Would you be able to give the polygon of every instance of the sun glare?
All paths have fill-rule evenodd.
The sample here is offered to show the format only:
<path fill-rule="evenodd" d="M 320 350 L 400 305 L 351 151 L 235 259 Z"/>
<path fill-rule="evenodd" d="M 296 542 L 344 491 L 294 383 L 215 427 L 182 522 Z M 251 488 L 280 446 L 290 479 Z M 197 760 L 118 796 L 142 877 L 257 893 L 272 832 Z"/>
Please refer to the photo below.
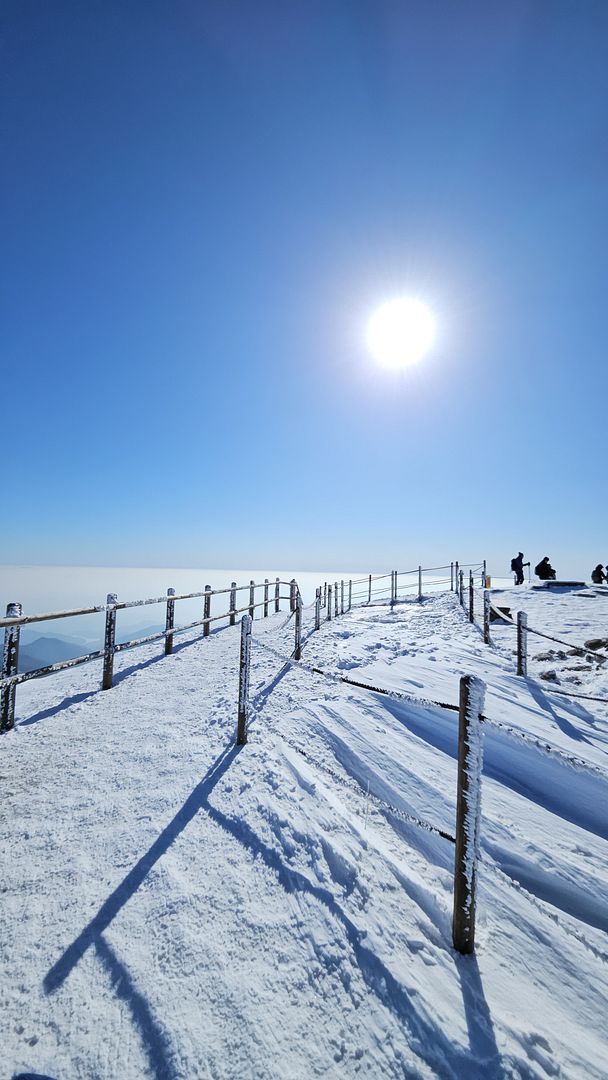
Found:
<path fill-rule="evenodd" d="M 435 333 L 435 324 L 431 311 L 420 301 L 413 298 L 399 298 L 384 303 L 372 316 L 368 325 L 367 340 L 370 351 L 379 364 L 392 368 L 401 368 L 420 360 L 428 351 L 434 341 Z"/>

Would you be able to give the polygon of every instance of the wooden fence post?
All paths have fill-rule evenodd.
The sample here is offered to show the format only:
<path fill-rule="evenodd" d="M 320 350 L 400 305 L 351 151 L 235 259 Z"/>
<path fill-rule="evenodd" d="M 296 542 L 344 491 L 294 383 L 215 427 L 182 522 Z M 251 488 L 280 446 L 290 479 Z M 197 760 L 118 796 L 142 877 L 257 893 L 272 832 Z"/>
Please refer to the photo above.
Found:
<path fill-rule="evenodd" d="M 455 563 L 455 576 L 454 580 L 455 584 L 455 590 L 458 594 L 459 580 L 459 564 L 457 560 Z"/>
<path fill-rule="evenodd" d="M 238 717 L 237 726 L 237 745 L 244 745 L 247 741 L 247 732 L 249 685 L 251 645 L 251 634 L 252 620 L 248 614 L 244 614 L 241 621 L 240 663 L 239 668 Z"/>
<path fill-rule="evenodd" d="M 371 603 L 372 591 L 372 576 L 370 573 L 369 577 L 368 588 L 368 603 Z"/>
<path fill-rule="evenodd" d="M 328 587 L 327 582 L 324 583 L 323 600 L 323 607 L 327 607 L 327 591 Z"/>
<path fill-rule="evenodd" d="M 255 582 L 252 580 L 250 580 L 249 595 L 249 609 L 248 613 L 253 621 L 255 615 Z"/>
<path fill-rule="evenodd" d="M 332 617 L 332 587 L 330 583 L 327 587 L 327 620 L 330 621 Z"/>
<path fill-rule="evenodd" d="M 291 613 L 294 613 L 296 608 L 297 586 L 296 579 L 292 577 L 290 584 L 290 609 Z"/>
<path fill-rule="evenodd" d="M 419 566 L 418 571 L 418 598 L 420 602 L 422 599 L 422 568 L 423 567 Z"/>
<path fill-rule="evenodd" d="M 471 570 L 469 573 L 469 622 L 474 624 L 474 584 L 473 573 Z"/>
<path fill-rule="evenodd" d="M 348 599 L 348 610 L 351 610 L 352 606 L 352 580 L 353 579 L 349 580 Z"/>
<path fill-rule="evenodd" d="M 490 594 L 488 590 L 484 590 L 483 605 L 483 621 L 484 643 L 488 645 L 491 644 L 490 627 L 490 614 L 491 610 L 490 603 Z"/>
<path fill-rule="evenodd" d="M 278 576 L 275 580 L 275 613 L 278 613 L 280 610 L 280 579 Z"/>
<path fill-rule="evenodd" d="M 450 565 L 450 591 L 454 591 L 454 562 L 452 561 Z"/>
<path fill-rule="evenodd" d="M 338 584 L 336 581 L 334 584 L 334 603 L 335 601 L 334 610 L 334 614 L 337 619 L 339 612 L 339 601 Z"/>
<path fill-rule="evenodd" d="M 210 628 L 211 598 L 211 585 L 205 585 L 204 608 L 204 628 L 203 626 L 204 637 L 209 636 Z"/>
<path fill-rule="evenodd" d="M 264 579 L 264 596 L 263 613 L 264 617 L 268 617 L 269 595 L 269 583 L 268 579 Z"/>
<path fill-rule="evenodd" d="M 458 744 L 458 768 L 453 920 L 452 933 L 454 947 L 461 953 L 470 953 L 474 952 L 477 867 L 478 860 L 481 805 L 481 778 L 483 755 L 483 741 L 481 722 L 485 691 L 485 684 L 475 676 L 463 676 L 460 681 L 459 729 Z"/>
<path fill-rule="evenodd" d="M 230 600 L 229 615 L 230 615 L 229 624 L 234 627 L 236 620 L 236 582 L 231 582 Z"/>
<path fill-rule="evenodd" d="M 296 601 L 295 624 L 295 633 L 294 656 L 295 660 L 301 660 L 301 645 L 302 623 L 302 607 L 303 607 L 301 595 L 299 593 Z"/>
<path fill-rule="evenodd" d="M 315 608 L 315 629 L 316 631 L 320 630 L 321 608 L 321 587 L 318 587 L 316 591 Z"/>
<path fill-rule="evenodd" d="M 7 678 L 18 673 L 18 660 L 20 636 L 20 626 L 5 627 L 2 667 L 2 678 Z M 14 718 L 16 694 L 16 684 L 11 684 L 2 688 L 0 696 L 0 732 L 4 732 L 14 728 Z M 22 605 L 17 602 L 7 604 L 6 613 L 6 618 L 15 618 L 22 615 Z"/>
<path fill-rule="evenodd" d="M 485 589 L 486 587 L 487 572 L 486 567 L 486 561 L 484 558 L 483 562 L 482 577 L 482 588 Z"/>
<path fill-rule="evenodd" d="M 464 574 L 461 569 L 459 572 L 459 595 L 460 605 L 464 608 Z"/>
<path fill-rule="evenodd" d="M 166 623 L 165 630 L 168 631 L 172 630 L 174 626 L 174 622 L 175 600 L 171 598 L 175 595 L 175 588 L 167 588 L 167 595 L 168 597 L 166 607 Z M 165 633 L 165 655 L 170 655 L 173 650 L 173 634 Z"/>
<path fill-rule="evenodd" d="M 517 611 L 517 675 L 527 677 L 527 614 L 523 611 Z"/>
<path fill-rule="evenodd" d="M 344 606 L 344 580 L 341 580 L 341 614 L 344 614 L 345 609 Z"/>
<path fill-rule="evenodd" d="M 102 689 L 106 690 L 112 687 L 115 640 L 116 620 L 116 609 L 114 606 L 117 602 L 117 594 L 108 594 L 106 602 L 108 606 L 106 610 L 106 616 L 104 640 L 104 654 L 102 684 Z"/>

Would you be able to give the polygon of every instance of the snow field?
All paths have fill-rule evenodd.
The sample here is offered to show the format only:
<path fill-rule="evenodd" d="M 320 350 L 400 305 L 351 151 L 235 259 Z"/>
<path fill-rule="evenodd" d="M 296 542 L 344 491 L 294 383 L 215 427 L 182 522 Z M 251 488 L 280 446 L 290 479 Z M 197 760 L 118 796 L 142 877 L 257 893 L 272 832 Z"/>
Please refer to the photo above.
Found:
<path fill-rule="evenodd" d="M 117 657 L 115 688 L 99 693 L 99 663 L 18 688 L 16 730 L 2 739 L 4 788 L 3 1005 L 6 1077 L 30 1071 L 52 1077 L 461 1077 L 605 1076 L 608 861 L 605 766 L 607 714 L 583 708 L 515 676 L 510 643 L 487 649 L 450 594 L 415 603 L 359 608 L 311 633 L 312 611 L 306 609 L 304 664 L 282 663 L 293 646 L 293 625 L 283 615 L 253 623 L 250 742 L 235 748 L 239 628 L 178 647 L 165 659 L 153 645 Z M 459 674 L 473 672 L 487 681 L 486 714 L 556 750 L 550 754 L 517 736 L 486 726 L 475 955 L 461 958 L 451 947 L 453 844 L 394 813 L 410 814 L 454 834 L 457 715 L 430 706 L 373 693 L 309 673 L 310 665 L 418 696 L 456 702 Z"/>

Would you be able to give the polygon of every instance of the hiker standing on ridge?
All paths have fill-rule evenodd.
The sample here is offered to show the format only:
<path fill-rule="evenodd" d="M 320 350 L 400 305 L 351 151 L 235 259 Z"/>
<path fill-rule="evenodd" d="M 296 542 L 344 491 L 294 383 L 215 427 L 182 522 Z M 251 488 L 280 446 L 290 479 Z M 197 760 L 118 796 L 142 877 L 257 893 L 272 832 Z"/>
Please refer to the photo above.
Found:
<path fill-rule="evenodd" d="M 556 572 L 551 566 L 548 555 L 546 556 L 536 565 L 534 573 L 542 580 L 556 580 Z"/>
<path fill-rule="evenodd" d="M 596 584 L 602 584 L 608 580 L 607 576 L 604 573 L 602 564 L 598 564 L 592 572 L 591 577 L 592 582 Z"/>
<path fill-rule="evenodd" d="M 511 561 L 511 569 L 516 575 L 516 580 L 515 584 L 518 585 L 524 583 L 523 566 L 530 566 L 530 562 L 523 563 L 523 554 L 520 550 L 517 557 L 514 557 Z"/>

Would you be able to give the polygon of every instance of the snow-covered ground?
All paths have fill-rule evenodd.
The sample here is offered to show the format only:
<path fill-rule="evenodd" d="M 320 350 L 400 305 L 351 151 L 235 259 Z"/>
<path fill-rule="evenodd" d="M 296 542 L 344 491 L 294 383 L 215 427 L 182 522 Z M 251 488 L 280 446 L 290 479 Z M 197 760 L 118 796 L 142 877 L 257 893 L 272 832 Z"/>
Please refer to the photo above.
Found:
<path fill-rule="evenodd" d="M 514 630 L 493 624 L 493 647 L 486 647 L 451 593 L 424 600 L 359 607 L 312 632 L 312 609 L 307 609 L 303 663 L 285 662 L 293 646 L 293 624 L 284 614 L 254 622 L 249 743 L 235 748 L 238 628 L 190 643 L 181 640 L 170 658 L 153 645 L 117 656 L 115 687 L 100 693 L 98 663 L 17 688 L 17 728 L 2 738 L 2 959 L 3 1077 L 124 1078 L 495 1077 L 606 1077 L 608 987 L 608 705 L 556 695 L 556 689 L 608 698 L 608 683 L 601 664 L 582 658 L 532 659 L 552 645 L 530 636 L 530 678 L 515 676 Z M 453 843 L 410 820 L 418 818 L 451 835 L 454 830 L 456 779 L 456 714 L 408 697 L 456 703 L 460 674 L 477 673 L 487 682 L 484 772 L 476 954 L 462 957 L 451 946 Z M 608 592 L 551 596 L 523 586 L 516 600 L 533 625 L 577 645 L 607 632 Z M 394 691 L 392 697 L 338 681 L 340 675 Z M 551 667 L 559 683 L 535 678 Z M 515 605 L 514 593 L 492 599 Z"/>

